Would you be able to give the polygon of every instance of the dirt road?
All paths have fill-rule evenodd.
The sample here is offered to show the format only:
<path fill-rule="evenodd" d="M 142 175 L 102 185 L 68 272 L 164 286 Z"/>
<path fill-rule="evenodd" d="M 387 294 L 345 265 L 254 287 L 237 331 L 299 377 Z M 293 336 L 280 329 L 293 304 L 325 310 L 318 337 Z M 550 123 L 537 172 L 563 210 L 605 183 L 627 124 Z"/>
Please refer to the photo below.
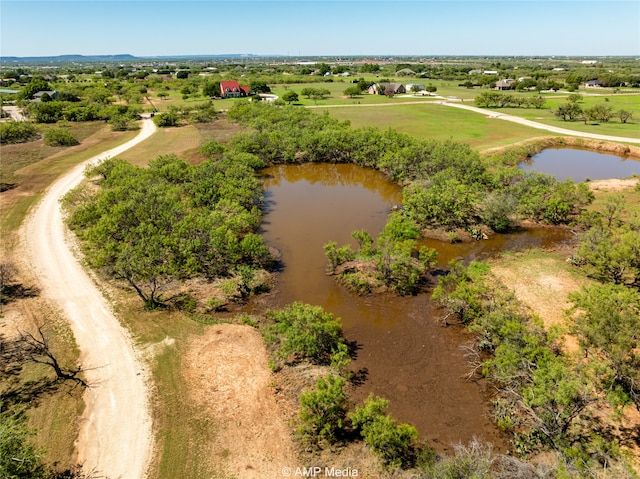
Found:
<path fill-rule="evenodd" d="M 84 463 L 87 470 L 94 468 L 109 478 L 140 479 L 146 476 L 147 464 L 151 455 L 153 441 L 148 402 L 147 374 L 127 333 L 114 316 L 108 303 L 74 254 L 74 242 L 64 224 L 59 200 L 82 181 L 85 165 L 116 156 L 147 138 L 156 130 L 151 119 L 144 119 L 140 133 L 135 138 L 78 166 L 55 182 L 46 192 L 43 198 L 28 217 L 20 232 L 21 245 L 26 254 L 26 259 L 42 289 L 42 295 L 53 303 L 69 321 L 81 353 L 80 361 L 84 368 L 96 368 L 86 371 L 86 379 L 93 386 L 86 390 L 84 397 L 86 408 L 80 420 L 80 430 L 76 446 L 78 462 Z"/>
<path fill-rule="evenodd" d="M 534 128 L 545 130 L 564 135 L 568 135 L 607 141 L 634 143 L 640 143 L 640 139 L 636 138 L 621 137 L 609 135 L 604 135 L 560 128 L 540 123 L 511 115 L 505 114 L 498 112 L 475 107 L 463 103 L 443 101 L 438 104 L 469 110 L 483 114 L 492 118 L 510 121 Z"/>

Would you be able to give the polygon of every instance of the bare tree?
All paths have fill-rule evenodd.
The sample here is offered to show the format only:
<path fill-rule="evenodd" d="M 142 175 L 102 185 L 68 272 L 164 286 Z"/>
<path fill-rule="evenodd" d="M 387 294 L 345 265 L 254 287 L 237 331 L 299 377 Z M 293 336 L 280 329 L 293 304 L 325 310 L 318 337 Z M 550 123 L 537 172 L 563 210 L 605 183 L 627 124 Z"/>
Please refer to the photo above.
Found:
<path fill-rule="evenodd" d="M 17 341 L 22 361 L 46 365 L 50 367 L 54 370 L 57 379 L 61 381 L 70 380 L 74 381 L 83 386 L 88 388 L 88 384 L 79 375 L 84 371 L 81 365 L 76 365 L 74 369 L 61 365 L 55 353 L 52 351 L 48 335 L 45 333 L 43 324 L 38 324 L 35 333 L 24 331 L 19 331 L 19 337 Z"/>

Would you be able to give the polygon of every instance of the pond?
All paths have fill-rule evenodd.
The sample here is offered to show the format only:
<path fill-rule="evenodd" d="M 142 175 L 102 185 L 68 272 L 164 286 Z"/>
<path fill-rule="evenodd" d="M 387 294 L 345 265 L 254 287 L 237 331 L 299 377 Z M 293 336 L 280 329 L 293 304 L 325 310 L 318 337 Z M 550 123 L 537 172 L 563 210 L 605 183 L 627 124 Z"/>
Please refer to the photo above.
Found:
<path fill-rule="evenodd" d="M 353 165 L 309 164 L 292 166 L 278 166 L 263 170 L 267 202 L 263 234 L 267 242 L 282 252 L 283 266 L 272 294 L 260 299 L 254 308 L 278 308 L 295 301 L 319 305 L 342 319 L 346 340 L 357 342 L 358 350 L 352 369 L 366 373 L 366 380 L 356 389 L 353 399 L 361 402 L 370 392 L 390 400 L 390 411 L 399 421 L 411 423 L 440 450 L 445 450 L 452 444 L 469 441 L 475 436 L 493 442 L 500 450 L 503 446 L 500 435 L 489 418 L 489 392 L 484 382 L 468 382 L 464 377 L 468 370 L 462 347 L 472 339 L 460 326 L 443 327 L 428 293 L 404 298 L 391 295 L 358 297 L 339 285 L 332 276 L 327 275 L 323 245 L 330 241 L 357 246 L 351 235 L 352 231 L 365 228 L 375 237 L 385 224 L 390 209 L 401 201 L 401 188 L 387 181 L 381 173 Z M 453 257 L 481 258 L 507 248 L 541 246 L 566 239 L 564 234 L 526 231 L 509 237 L 502 236 L 466 245 L 427 241 L 428 245 L 439 250 L 443 264 Z"/>
<path fill-rule="evenodd" d="M 599 153 L 586 150 L 566 148 L 548 149 L 519 164 L 520 168 L 528 171 L 532 170 L 553 175 L 559 180 L 572 179 L 576 182 L 581 182 L 587 179 L 594 180 L 600 179 L 625 178 L 640 173 L 640 161 L 609 154 Z"/>

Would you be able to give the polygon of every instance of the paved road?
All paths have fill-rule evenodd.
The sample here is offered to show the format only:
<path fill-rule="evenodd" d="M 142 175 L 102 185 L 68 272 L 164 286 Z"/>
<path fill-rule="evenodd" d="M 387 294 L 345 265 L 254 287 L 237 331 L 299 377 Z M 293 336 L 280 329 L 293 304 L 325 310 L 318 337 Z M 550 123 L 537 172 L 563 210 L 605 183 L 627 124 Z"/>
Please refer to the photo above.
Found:
<path fill-rule="evenodd" d="M 139 479 L 145 478 L 153 444 L 148 389 L 146 381 L 147 374 L 126 331 L 114 316 L 109 304 L 74 253 L 74 242 L 64 224 L 59 200 L 82 181 L 85 167 L 89 162 L 97 162 L 119 154 L 149 137 L 156 129 L 151 119 L 144 119 L 141 131 L 137 137 L 78 166 L 55 182 L 27 219 L 21 231 L 21 246 L 46 298 L 54 303 L 69 321 L 81 354 L 80 361 L 84 368 L 95 368 L 86 372 L 86 379 L 93 386 L 86 390 L 84 397 L 86 407 L 80 421 L 80 430 L 76 446 L 78 462 L 85 464 L 87 470 L 95 469 L 108 478 Z"/>

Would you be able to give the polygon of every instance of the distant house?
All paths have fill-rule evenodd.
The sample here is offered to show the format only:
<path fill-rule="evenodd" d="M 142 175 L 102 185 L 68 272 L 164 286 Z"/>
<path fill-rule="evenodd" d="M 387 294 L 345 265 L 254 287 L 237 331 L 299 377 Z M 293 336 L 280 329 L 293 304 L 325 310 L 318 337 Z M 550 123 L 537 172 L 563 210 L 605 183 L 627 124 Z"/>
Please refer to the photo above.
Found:
<path fill-rule="evenodd" d="M 584 85 L 585 88 L 599 88 L 603 85 L 599 82 L 599 80 L 595 79 L 597 80 L 590 80 L 585 82 Z"/>
<path fill-rule="evenodd" d="M 223 98 L 235 98 L 248 96 L 250 93 L 249 86 L 240 86 L 237 80 L 231 80 L 229 81 L 224 81 L 220 82 L 220 96 Z"/>
<path fill-rule="evenodd" d="M 500 80 L 496 82 L 494 90 L 509 90 L 513 89 L 513 86 L 515 82 L 515 80 L 511 79 L 503 79 L 505 80 Z"/>
<path fill-rule="evenodd" d="M 368 89 L 368 93 L 372 94 L 392 96 L 393 95 L 406 93 L 406 89 L 404 85 L 400 83 L 376 83 Z"/>
<path fill-rule="evenodd" d="M 50 100 L 54 100 L 58 98 L 59 94 L 60 93 L 56 90 L 52 91 L 40 91 L 34 94 L 33 95 L 33 99 L 30 101 L 35 102 L 40 102 L 42 101 L 42 97 L 46 94 L 49 98 Z"/>
<path fill-rule="evenodd" d="M 484 73 L 482 74 L 489 75 L 498 75 L 498 71 L 494 71 L 486 70 L 482 72 Z"/>

